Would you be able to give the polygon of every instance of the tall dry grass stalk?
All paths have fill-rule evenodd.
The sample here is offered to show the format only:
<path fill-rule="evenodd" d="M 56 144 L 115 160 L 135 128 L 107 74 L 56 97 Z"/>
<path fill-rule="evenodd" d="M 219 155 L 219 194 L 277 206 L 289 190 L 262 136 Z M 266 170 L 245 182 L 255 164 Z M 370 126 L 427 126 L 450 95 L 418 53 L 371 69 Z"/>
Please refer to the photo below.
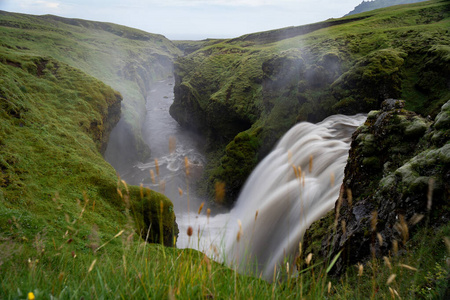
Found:
<path fill-rule="evenodd" d="M 160 173 L 159 162 L 157 158 L 154 159 L 156 172 L 158 179 L 159 181 Z"/>
<path fill-rule="evenodd" d="M 169 139 L 169 153 L 171 154 L 175 152 L 176 148 L 176 138 L 174 136 L 170 136 Z"/>

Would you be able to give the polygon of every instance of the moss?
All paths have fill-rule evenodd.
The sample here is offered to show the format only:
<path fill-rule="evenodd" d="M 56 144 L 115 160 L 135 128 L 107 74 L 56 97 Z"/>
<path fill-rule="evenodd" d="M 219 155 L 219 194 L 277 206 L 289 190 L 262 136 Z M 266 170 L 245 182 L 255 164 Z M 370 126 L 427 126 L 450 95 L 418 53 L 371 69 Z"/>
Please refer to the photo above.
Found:
<path fill-rule="evenodd" d="M 381 163 L 380 159 L 378 157 L 372 156 L 374 157 L 368 157 L 363 159 L 362 162 L 363 166 L 370 169 L 375 169 L 373 170 L 379 169 L 382 167 L 380 163 Z"/>
<path fill-rule="evenodd" d="M 212 187 L 217 182 L 221 182 L 225 184 L 225 198 L 219 200 L 230 206 L 237 197 L 240 190 L 247 177 L 256 165 L 257 161 L 257 151 L 259 147 L 259 140 L 254 134 L 250 134 L 246 132 L 241 132 L 236 136 L 232 142 L 227 145 L 225 153 L 220 160 L 220 165 L 214 170 L 209 178 Z M 212 189 L 209 194 L 213 194 Z"/>
<path fill-rule="evenodd" d="M 174 242 L 178 235 L 178 227 L 175 220 L 175 216 L 172 202 L 162 194 L 148 190 L 144 191 L 141 198 L 141 190 L 136 187 L 131 187 L 129 191 L 131 210 L 136 225 L 136 232 L 146 241 L 152 243 L 160 243 L 166 246 L 175 246 Z"/>
<path fill-rule="evenodd" d="M 411 138 L 419 138 L 423 136 L 425 132 L 428 128 L 428 125 L 422 118 L 418 117 L 414 117 L 412 121 L 405 129 L 405 136 Z"/>

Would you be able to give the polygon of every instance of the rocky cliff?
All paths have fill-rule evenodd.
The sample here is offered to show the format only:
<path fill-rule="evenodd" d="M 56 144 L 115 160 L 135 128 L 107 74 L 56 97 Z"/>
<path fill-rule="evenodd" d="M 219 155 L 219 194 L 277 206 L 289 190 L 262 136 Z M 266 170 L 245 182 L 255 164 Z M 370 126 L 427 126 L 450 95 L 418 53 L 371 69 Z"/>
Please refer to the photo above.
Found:
<path fill-rule="evenodd" d="M 405 101 L 389 99 L 384 102 L 381 110 L 370 112 L 366 122 L 353 134 L 350 152 L 340 196 L 336 203 L 335 211 L 323 219 L 314 224 L 305 236 L 305 244 L 309 247 L 308 251 L 317 252 L 326 257 L 334 257 L 340 252 L 342 253 L 335 265 L 335 272 L 339 273 L 349 266 L 358 262 L 366 262 L 374 257 L 391 256 L 398 249 L 404 248 L 420 227 L 429 226 L 433 228 L 448 224 L 450 219 L 450 100 L 443 106 L 440 113 L 433 119 L 426 118 L 404 109 Z"/>

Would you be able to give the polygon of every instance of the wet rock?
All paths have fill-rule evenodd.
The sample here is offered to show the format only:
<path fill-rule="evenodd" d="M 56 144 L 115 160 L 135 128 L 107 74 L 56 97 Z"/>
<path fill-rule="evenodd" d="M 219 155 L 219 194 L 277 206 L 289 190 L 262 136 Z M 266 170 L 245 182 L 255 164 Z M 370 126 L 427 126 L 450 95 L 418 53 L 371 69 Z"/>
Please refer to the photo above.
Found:
<path fill-rule="evenodd" d="M 334 273 L 341 273 L 347 266 L 370 259 L 372 255 L 379 256 L 387 255 L 395 240 L 402 247 L 415 231 L 414 219 L 421 216 L 435 227 L 450 220 L 450 143 L 449 133 L 450 124 L 447 120 L 450 112 L 450 101 L 445 104 L 433 123 L 418 115 L 403 109 L 404 101 L 390 99 L 383 102 L 382 110 L 369 113 L 366 123 L 354 133 L 340 198 L 337 202 L 334 214 L 328 217 L 335 219 L 333 231 L 322 242 L 320 253 L 331 258 L 343 249 L 342 254 L 334 266 Z M 378 234 L 382 236 L 382 241 L 377 238 Z M 408 230 L 401 229 L 408 225 Z"/>

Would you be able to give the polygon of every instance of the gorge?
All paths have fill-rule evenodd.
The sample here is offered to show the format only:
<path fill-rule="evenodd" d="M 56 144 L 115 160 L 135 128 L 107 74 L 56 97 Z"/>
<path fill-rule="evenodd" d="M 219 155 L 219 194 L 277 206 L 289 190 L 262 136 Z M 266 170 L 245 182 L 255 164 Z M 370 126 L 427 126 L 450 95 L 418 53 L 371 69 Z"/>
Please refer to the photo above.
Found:
<path fill-rule="evenodd" d="M 34 16 L 0 11 L 0 282 L 0 294 L 22 299 L 26 290 L 44 298 L 117 298 L 286 298 L 290 297 L 333 298 L 396 297 L 395 291 L 404 298 L 445 298 L 448 294 L 450 235 L 449 183 L 450 179 L 450 37 L 450 2 L 433 0 L 414 4 L 397 6 L 312 24 L 249 34 L 231 39 L 211 39 L 200 41 L 171 41 L 162 36 L 114 24 L 50 16 Z"/>

